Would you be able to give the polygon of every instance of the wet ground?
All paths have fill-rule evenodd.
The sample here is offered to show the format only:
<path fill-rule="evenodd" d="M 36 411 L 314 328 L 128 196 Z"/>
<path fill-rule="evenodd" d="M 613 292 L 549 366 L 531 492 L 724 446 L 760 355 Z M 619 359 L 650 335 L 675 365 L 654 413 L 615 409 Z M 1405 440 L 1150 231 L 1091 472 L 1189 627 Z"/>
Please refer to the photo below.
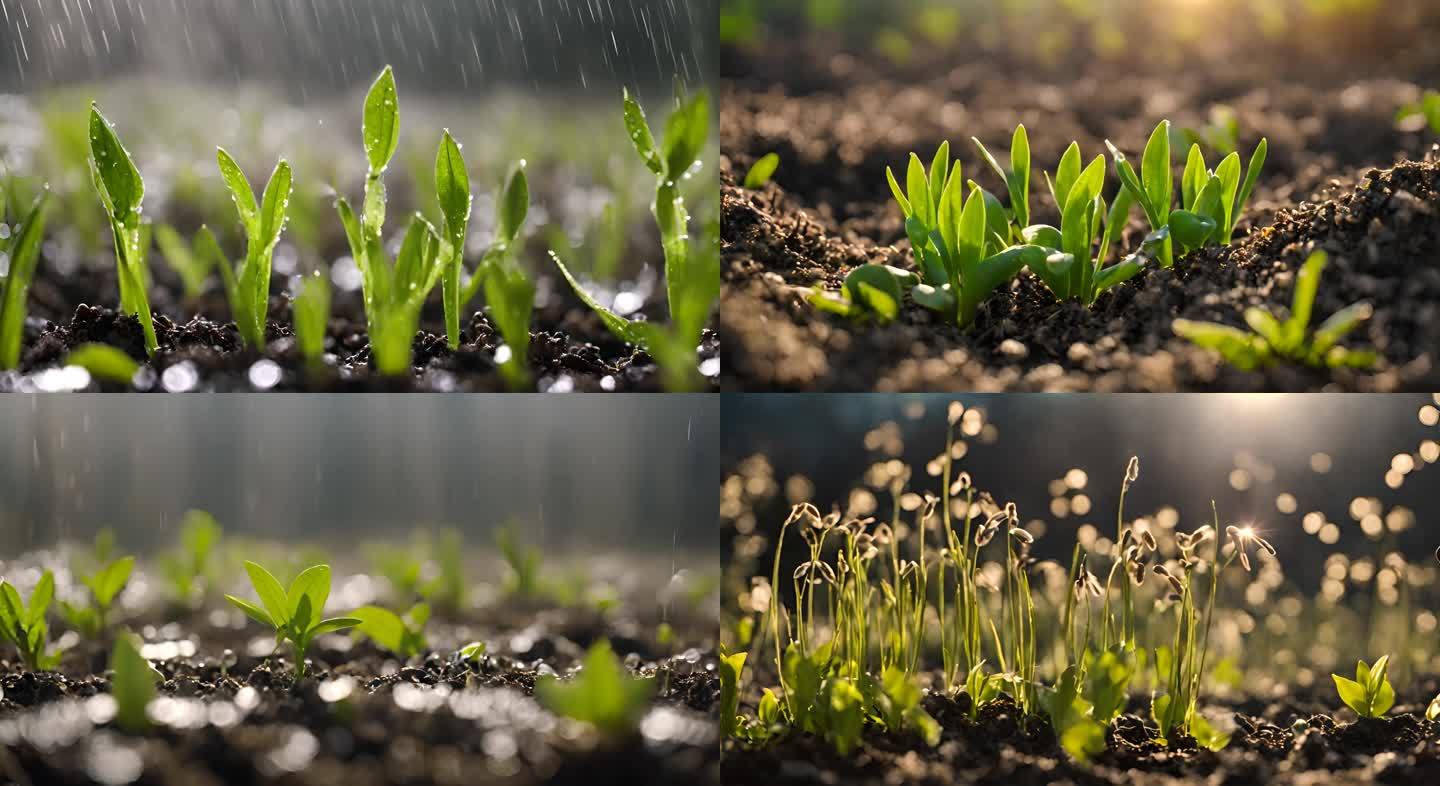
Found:
<path fill-rule="evenodd" d="M 817 37 L 791 46 L 725 50 L 722 67 L 722 387 L 727 390 L 1353 390 L 1430 390 L 1440 378 L 1440 170 L 1431 133 L 1397 125 L 1396 112 L 1436 76 L 1435 58 L 1396 41 L 1394 61 L 1352 68 L 1319 56 L 1291 61 L 1256 53 L 1232 66 L 1200 52 L 1180 80 L 1160 64 L 1077 59 L 1055 68 L 958 46 L 904 67 Z M 1177 129 L 1207 127 L 1214 107 L 1229 107 L 1239 124 L 1239 151 L 1245 160 L 1262 135 L 1269 138 L 1269 161 L 1231 247 L 1207 249 L 1178 260 L 1172 271 L 1153 269 L 1101 297 L 1092 310 L 1060 303 L 1027 272 L 991 297 L 968 333 L 945 323 L 907 299 L 896 322 L 859 324 L 813 310 L 803 297 L 817 284 L 835 290 L 851 268 L 869 261 L 913 268 L 908 241 L 883 176 L 887 165 L 901 170 L 911 150 L 927 159 L 941 140 L 949 139 L 967 177 L 1003 192 L 968 140 L 972 135 L 1003 151 L 1017 122 L 1028 127 L 1033 156 L 1032 207 L 1035 222 L 1059 223 L 1040 170 L 1050 170 L 1073 139 L 1088 159 L 1104 151 L 1104 139 L 1137 156 L 1158 119 L 1170 118 Z M 1319 371 L 1287 367 L 1243 374 L 1175 336 L 1170 325 L 1178 317 L 1243 326 L 1243 309 L 1258 304 L 1286 314 L 1297 267 L 1313 247 L 1330 252 L 1315 308 L 1318 320 L 1359 299 L 1373 303 L 1375 316 L 1349 343 L 1377 349 L 1382 361 L 1373 371 Z M 771 151 L 782 158 L 773 182 L 758 191 L 738 187 L 753 160 Z M 1147 230 L 1137 209 L 1119 247 L 1134 248 Z"/>

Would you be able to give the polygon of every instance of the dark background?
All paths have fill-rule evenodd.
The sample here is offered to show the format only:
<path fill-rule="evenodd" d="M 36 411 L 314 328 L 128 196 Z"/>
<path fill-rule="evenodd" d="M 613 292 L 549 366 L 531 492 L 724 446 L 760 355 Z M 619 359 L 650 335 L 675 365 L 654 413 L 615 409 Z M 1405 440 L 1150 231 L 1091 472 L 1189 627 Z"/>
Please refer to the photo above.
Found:
<path fill-rule="evenodd" d="M 1037 556 L 1068 560 L 1076 528 L 1088 521 L 1112 539 L 1120 485 L 1129 456 L 1140 456 L 1140 478 L 1126 497 L 1126 521 L 1170 505 L 1180 512 L 1180 528 L 1189 530 L 1210 521 L 1210 499 L 1217 501 L 1222 523 L 1253 521 L 1278 549 L 1287 575 L 1306 585 L 1318 583 L 1325 555 L 1337 549 L 1373 555 L 1373 547 L 1347 512 L 1353 497 L 1378 497 L 1386 506 L 1403 505 L 1414 511 L 1417 523 L 1394 541 L 1411 560 L 1426 560 L 1440 542 L 1440 492 L 1431 469 L 1412 472 L 1397 491 L 1386 486 L 1385 475 L 1396 453 L 1415 453 L 1423 439 L 1440 439 L 1440 428 L 1423 426 L 1416 415 L 1431 396 L 1322 394 L 1277 395 L 1040 394 L 947 396 L 866 394 L 804 395 L 726 395 L 721 407 L 725 428 L 721 443 L 721 473 L 730 474 L 741 459 L 756 453 L 766 454 L 783 491 L 757 514 L 759 532 L 775 533 L 789 510 L 783 490 L 786 477 L 801 473 L 815 485 L 814 500 L 822 512 L 844 502 L 877 456 L 863 449 L 863 435 L 888 419 L 899 423 L 904 435 L 904 460 L 912 469 L 911 490 L 939 492 L 938 481 L 924 474 L 925 464 L 944 450 L 946 404 L 954 399 L 983 409 L 1000 434 L 992 445 L 971 438 L 969 454 L 958 465 L 1001 501 L 1016 501 L 1021 520 L 1045 519 L 1048 533 L 1036 543 Z M 1087 516 L 1051 517 L 1048 484 L 1074 466 L 1087 471 L 1092 508 Z M 1275 468 L 1272 483 L 1256 479 L 1247 491 L 1232 489 L 1228 478 L 1241 451 Z M 1331 547 L 1301 530 L 1302 515 L 1316 509 L 1341 527 L 1341 541 Z M 1316 452 L 1328 453 L 1334 465 L 1326 475 L 1312 471 L 1309 458 Z M 1298 498 L 1296 513 L 1279 513 L 1274 500 L 1284 491 Z M 907 419 L 904 409 L 917 401 L 926 405 L 922 419 Z M 725 560 L 731 559 L 732 538 L 721 535 Z M 879 509 L 888 517 L 889 501 L 882 495 Z"/>
<path fill-rule="evenodd" d="M 0 396 L 0 555 L 11 556 L 70 537 L 87 541 L 101 526 L 113 527 L 126 549 L 171 545 L 185 509 L 209 509 L 230 533 L 324 543 L 405 536 L 417 527 L 457 527 L 473 542 L 488 543 L 494 526 L 514 522 L 549 553 L 690 551 L 713 565 L 719 411 L 715 397 L 672 395 L 578 398 L 539 396 L 301 396 Z"/>

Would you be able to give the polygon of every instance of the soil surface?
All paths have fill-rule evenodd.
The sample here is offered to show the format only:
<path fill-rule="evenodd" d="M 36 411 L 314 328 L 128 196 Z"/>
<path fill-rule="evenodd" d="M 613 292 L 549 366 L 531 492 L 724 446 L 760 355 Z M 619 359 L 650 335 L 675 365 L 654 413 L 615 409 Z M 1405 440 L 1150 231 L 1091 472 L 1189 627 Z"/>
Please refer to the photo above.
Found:
<path fill-rule="evenodd" d="M 923 704 L 944 729 L 940 743 L 932 749 L 913 736 L 868 732 L 859 750 L 844 758 L 816 737 L 793 736 L 756 749 L 725 742 L 721 772 L 725 784 L 944 784 L 961 783 L 1042 786 L 1061 783 L 1106 786 L 1200 782 L 1238 786 L 1269 784 L 1374 784 L 1433 783 L 1440 775 L 1440 725 L 1424 719 L 1424 691 L 1436 688 L 1434 679 L 1417 683 L 1415 695 L 1403 695 L 1389 717 L 1377 720 L 1357 719 L 1348 709 L 1333 715 L 1338 699 L 1319 690 L 1272 701 L 1249 699 L 1203 705 L 1204 714 L 1232 735 L 1230 744 L 1216 753 L 1200 748 L 1189 738 L 1170 748 L 1160 743 L 1138 700 L 1106 730 L 1107 749 L 1086 766 L 1072 761 L 1060 747 L 1048 719 L 1023 716 L 1007 696 L 983 706 L 972 722 L 968 696 L 927 695 Z"/>
<path fill-rule="evenodd" d="M 428 625 L 429 651 L 408 660 L 344 634 L 321 637 L 310 647 L 308 676 L 296 682 L 288 643 L 272 656 L 272 638 L 215 607 L 187 614 L 176 611 L 123 621 L 145 638 L 143 653 L 164 676 L 150 710 L 154 728 L 141 735 L 126 734 L 113 724 L 106 646 L 83 640 L 67 651 L 58 672 L 28 673 L 6 645 L 0 664 L 0 783 L 38 786 L 109 785 L 218 786 L 222 784 L 374 784 L 719 784 L 717 660 L 713 652 L 714 626 L 697 615 L 671 616 L 675 644 L 655 642 L 656 620 L 631 614 L 511 603 Z M 546 711 L 532 696 L 538 676 L 572 674 L 593 642 L 605 638 L 633 673 L 654 678 L 657 691 L 633 736 L 612 739 Z M 473 640 L 485 641 L 489 652 L 472 662 L 461 658 L 455 650 Z"/>
<path fill-rule="evenodd" d="M 784 47 L 728 49 L 722 55 L 722 390 L 1097 390 L 1428 390 L 1440 383 L 1440 174 L 1433 134 L 1397 126 L 1396 115 L 1437 73 L 1434 52 L 1351 70 L 1319 59 L 1229 67 L 1205 60 L 1191 63 L 1182 80 L 1159 64 L 1078 60 L 1054 69 L 958 47 L 904 68 L 821 39 L 800 39 Z M 901 172 L 911 150 L 927 160 L 945 138 L 971 178 L 998 194 L 1004 190 L 968 140 L 975 135 L 1003 157 L 1016 123 L 1027 125 L 1032 147 L 1032 221 L 1059 224 L 1044 178 L 1073 139 L 1088 159 L 1103 152 L 1106 138 L 1136 158 L 1157 121 L 1168 117 L 1177 129 L 1203 128 L 1217 105 L 1232 108 L 1240 126 L 1239 150 L 1245 162 L 1262 135 L 1269 139 L 1269 160 L 1231 247 L 1206 249 L 1177 260 L 1173 270 L 1151 268 L 1088 308 L 1059 302 L 1027 271 L 989 298 L 972 328 L 963 332 L 907 299 L 891 324 L 859 323 L 815 311 L 804 298 L 817 285 L 836 291 L 851 268 L 869 262 L 915 268 L 899 214 L 884 181 L 886 165 Z M 1261 305 L 1287 315 L 1295 272 L 1313 248 L 1330 253 L 1315 306 L 1315 323 L 1353 301 L 1370 301 L 1376 315 L 1346 342 L 1376 349 L 1382 361 L 1368 372 L 1280 367 L 1245 374 L 1172 334 L 1176 317 L 1243 326 L 1243 309 Z M 774 180 L 758 191 L 738 187 L 751 163 L 770 151 L 782 158 Z M 1147 230 L 1137 209 L 1119 247 L 1133 251 Z M 1110 193 L 1119 185 L 1112 171 L 1106 170 Z M 1185 147 L 1172 154 L 1179 167 Z"/>
<path fill-rule="evenodd" d="M 0 390 L 46 389 L 46 382 L 35 373 L 58 367 L 71 350 L 87 342 L 115 346 L 145 365 L 130 386 L 92 380 L 90 389 L 185 392 L 193 390 L 228 391 L 506 391 L 495 360 L 495 351 L 504 341 L 483 312 L 476 311 L 463 323 L 460 348 L 451 351 L 446 341 L 438 292 L 427 306 L 413 344 L 413 374 L 407 377 L 383 377 L 372 369 L 364 315 L 357 294 L 337 293 L 328 328 L 324 364 L 312 368 L 298 352 L 293 336 L 286 277 L 276 274 L 272 279 L 267 345 L 263 350 L 244 348 L 223 297 L 212 295 L 199 304 L 177 302 L 178 282 L 166 287 L 166 270 L 155 270 L 152 306 L 159 349 L 147 362 L 139 321 L 100 304 L 114 304 L 114 270 L 100 276 L 93 271 L 66 278 L 40 275 L 31 289 L 32 308 L 23 339 L 20 374 L 0 375 Z M 562 280 L 534 315 L 528 366 L 537 390 L 546 391 L 662 391 L 661 370 L 647 353 L 614 337 Z M 708 329 L 699 348 L 699 362 L 718 362 L 718 336 Z M 652 303 L 641 312 L 646 319 L 665 319 L 664 306 Z M 178 314 L 200 315 L 179 322 Z"/>

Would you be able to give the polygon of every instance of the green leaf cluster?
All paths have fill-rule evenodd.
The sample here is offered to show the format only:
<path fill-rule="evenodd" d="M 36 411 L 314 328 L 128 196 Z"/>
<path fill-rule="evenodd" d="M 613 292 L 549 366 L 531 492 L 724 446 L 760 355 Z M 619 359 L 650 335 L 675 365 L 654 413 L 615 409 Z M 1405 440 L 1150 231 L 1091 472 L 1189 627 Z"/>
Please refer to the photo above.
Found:
<path fill-rule="evenodd" d="M 601 640 L 592 645 L 585 658 L 579 674 L 566 682 L 552 676 L 542 676 L 536 681 L 535 694 L 542 705 L 552 713 L 591 725 L 602 734 L 612 737 L 626 737 L 634 734 L 655 690 L 654 679 L 633 677 L 616 656 L 608 642 Z"/>
<path fill-rule="evenodd" d="M 217 148 L 217 163 L 222 178 L 230 192 L 247 240 L 246 256 L 235 269 L 223 256 L 216 258 L 214 252 L 219 248 L 207 228 L 197 241 L 202 247 L 202 256 L 208 256 L 220 270 L 233 316 L 243 341 L 252 348 L 264 348 L 273 253 L 286 222 L 286 215 L 293 190 L 293 174 L 289 163 L 282 158 L 274 168 L 259 204 L 240 165 L 222 148 Z"/>
<path fill-rule="evenodd" d="M 60 600 L 61 616 L 84 637 L 97 640 L 106 630 L 107 618 L 114 601 L 127 584 L 133 572 L 135 561 L 134 556 L 126 556 L 104 565 L 90 575 L 82 577 L 81 581 L 89 591 L 89 602 L 73 604 Z"/>
<path fill-rule="evenodd" d="M 145 188 L 143 179 L 112 126 L 101 114 L 97 105 L 92 103 L 89 126 L 90 157 L 89 163 L 93 184 L 110 222 L 115 250 L 122 312 L 136 317 L 141 322 L 147 354 L 153 355 L 158 347 L 147 291 L 149 280 L 147 256 L 150 244 L 149 225 L 141 216 Z"/>
<path fill-rule="evenodd" d="M 303 678 L 306 667 L 305 654 L 312 640 L 321 635 L 354 627 L 362 623 L 361 619 L 351 616 L 323 618 L 323 612 L 331 589 L 331 573 L 328 565 L 314 565 L 301 572 L 294 580 L 287 591 L 271 573 L 257 563 L 246 561 L 244 566 L 261 604 L 257 605 L 244 599 L 226 594 L 226 599 L 252 619 L 272 629 L 278 642 L 288 641 L 292 644 L 296 661 L 296 679 Z"/>
<path fill-rule="evenodd" d="M 430 617 L 430 608 L 428 604 L 420 603 L 411 607 L 403 616 L 379 606 L 365 606 L 352 611 L 350 616 L 361 621 L 354 628 L 354 634 L 368 637 L 378 645 L 405 659 L 414 657 L 424 652 L 428 645 L 423 631 Z"/>
<path fill-rule="evenodd" d="M 7 581 L 0 579 L 0 639 L 7 641 L 16 648 L 26 667 L 33 671 L 50 670 L 59 665 L 60 653 L 49 649 L 46 614 L 53 599 L 55 586 L 53 574 L 46 570 L 32 592 L 28 604 L 22 601 L 16 588 Z"/>
<path fill-rule="evenodd" d="M 1336 674 L 1331 674 L 1341 700 L 1362 718 L 1381 718 L 1394 704 L 1396 699 L 1395 692 L 1388 678 L 1389 655 L 1384 655 L 1371 666 L 1362 660 L 1358 662 L 1354 681 Z"/>
<path fill-rule="evenodd" d="M 49 191 L 41 194 L 12 228 L 13 232 L 8 238 L 0 238 L 0 258 L 9 259 L 9 266 L 0 273 L 0 370 L 14 369 L 18 364 L 25 317 L 28 310 L 28 293 L 38 265 L 40 248 L 48 213 Z M 10 201 L 6 188 L 0 183 L 0 224 L 12 220 L 7 211 Z"/>
<path fill-rule="evenodd" d="M 1268 310 L 1257 307 L 1248 308 L 1243 315 L 1250 332 L 1223 324 L 1178 319 L 1172 324 L 1175 333 L 1202 347 L 1216 351 L 1237 368 L 1248 371 L 1285 361 L 1317 368 L 1370 368 L 1377 362 L 1375 351 L 1349 349 L 1339 345 L 1340 341 L 1374 313 L 1372 306 L 1365 302 L 1356 303 L 1337 311 L 1310 333 L 1309 327 L 1321 274 L 1328 261 L 1327 253 L 1317 250 L 1308 257 L 1297 276 L 1289 317 L 1283 321 Z"/>
<path fill-rule="evenodd" d="M 622 340 L 647 350 L 666 371 L 667 385 L 676 390 L 695 389 L 699 384 L 695 353 L 705 324 L 719 297 L 719 247 L 708 228 L 695 243 L 689 232 L 689 216 L 679 186 L 700 168 L 700 155 L 708 138 L 710 127 L 709 97 L 703 90 L 687 100 L 682 98 L 667 120 L 663 139 L 657 145 L 641 105 L 625 90 L 622 102 L 623 123 L 640 158 L 657 178 L 652 211 L 661 235 L 670 319 L 668 326 L 640 321 L 632 322 L 608 309 L 587 292 L 552 249 L 551 257 L 580 299 L 596 313 L 609 330 Z"/>

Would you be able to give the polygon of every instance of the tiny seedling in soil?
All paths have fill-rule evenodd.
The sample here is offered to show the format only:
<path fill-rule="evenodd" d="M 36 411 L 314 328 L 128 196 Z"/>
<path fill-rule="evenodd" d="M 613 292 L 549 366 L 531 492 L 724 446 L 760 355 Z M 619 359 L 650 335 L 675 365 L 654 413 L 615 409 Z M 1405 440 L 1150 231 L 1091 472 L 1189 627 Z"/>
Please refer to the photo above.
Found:
<path fill-rule="evenodd" d="M 512 596 L 530 599 L 538 599 L 544 594 L 540 573 L 542 555 L 540 549 L 521 541 L 512 527 L 500 527 L 495 534 L 495 542 L 508 568 L 508 573 L 504 582 L 505 591 Z"/>
<path fill-rule="evenodd" d="M 542 676 L 536 681 L 535 694 L 542 705 L 555 714 L 588 724 L 605 736 L 617 738 L 631 735 L 636 732 L 639 720 L 655 691 L 654 679 L 634 677 L 622 664 L 607 641 L 601 640 L 592 645 L 577 676 L 566 682 L 552 676 Z"/>
<path fill-rule="evenodd" d="M 141 654 L 139 640 L 132 632 L 126 631 L 117 637 L 109 662 L 111 673 L 111 693 L 116 703 L 115 723 L 127 733 L 140 734 L 149 729 L 150 723 L 146 710 L 156 691 L 156 684 L 163 680 L 163 676 Z"/>
<path fill-rule="evenodd" d="M 44 233 L 49 195 L 47 190 L 35 202 L 6 237 L 0 239 L 0 259 L 7 260 L 8 264 L 0 266 L 0 370 L 14 369 L 18 364 L 25 318 L 27 314 L 29 289 L 38 265 L 40 248 Z M 10 198 L 4 185 L 0 183 L 0 225 L 7 222 Z"/>
<path fill-rule="evenodd" d="M 28 605 L 23 603 L 16 588 L 7 581 L 0 579 L 0 636 L 16 648 L 27 668 L 33 671 L 53 670 L 59 664 L 60 653 L 48 649 L 48 627 L 46 621 L 46 614 L 54 595 L 54 575 L 47 569 L 31 594 Z"/>
<path fill-rule="evenodd" d="M 105 564 L 92 574 L 81 578 L 81 582 L 88 588 L 90 602 L 73 604 L 60 600 L 61 616 L 81 635 L 93 640 L 100 638 L 106 630 L 108 615 L 115 600 L 127 584 L 134 569 L 135 559 L 132 555 Z"/>
<path fill-rule="evenodd" d="M 365 606 L 352 611 L 350 616 L 359 620 L 353 631 L 356 636 L 363 635 L 403 659 L 410 659 L 424 652 L 428 645 L 423 631 L 430 616 L 430 607 L 422 602 L 412 607 L 402 616 L 380 606 Z"/>
<path fill-rule="evenodd" d="M 1440 135 L 1440 91 L 1428 90 L 1415 102 L 1403 106 L 1397 114 L 1396 121 L 1403 126 L 1415 125 L 1415 131 L 1427 126 L 1433 134 Z"/>
<path fill-rule="evenodd" d="M 722 739 L 735 736 L 740 729 L 743 718 L 738 714 L 739 698 L 739 685 L 748 653 L 744 651 L 729 653 L 722 651 L 720 657 L 720 731 Z"/>
<path fill-rule="evenodd" d="M 681 182 L 693 176 L 701 164 L 699 157 L 709 135 L 710 117 L 708 96 L 703 90 L 688 100 L 680 100 L 666 123 L 665 134 L 658 147 L 641 105 L 625 90 L 622 100 L 624 125 L 640 158 L 657 177 L 652 211 L 661 235 L 665 266 L 665 277 L 671 324 L 666 326 L 640 321 L 630 321 L 608 309 L 587 292 L 553 250 L 550 255 L 579 298 L 597 314 L 612 333 L 629 343 L 646 349 L 666 371 L 668 387 L 676 391 L 697 388 L 696 351 L 705 323 L 719 296 L 719 265 L 718 244 L 703 231 L 699 243 L 691 243 L 688 214 L 680 189 Z"/>
<path fill-rule="evenodd" d="M 154 239 L 163 259 L 181 280 L 185 299 L 192 303 L 197 302 L 204 292 L 215 258 L 200 247 L 200 237 L 198 233 L 193 242 L 187 242 L 175 228 L 168 224 L 157 224 L 154 228 Z"/>
<path fill-rule="evenodd" d="M 186 511 L 181 526 L 181 545 L 172 553 L 162 555 L 160 562 L 161 571 L 170 585 L 171 594 L 177 603 L 186 606 L 205 596 L 209 583 L 213 555 L 223 535 L 223 529 L 210 513 L 199 510 Z"/>
<path fill-rule="evenodd" d="M 233 316 L 243 341 L 251 348 L 264 347 L 273 254 L 286 222 L 286 214 L 293 190 L 293 176 L 290 165 L 282 158 L 275 167 L 258 204 L 247 178 L 240 166 L 222 147 L 216 150 L 220 174 L 230 192 L 247 240 L 247 255 L 234 269 L 227 260 L 220 260 L 217 265 L 221 272 Z"/>
<path fill-rule="evenodd" d="M 332 291 L 329 279 L 318 271 L 312 275 L 304 276 L 298 285 L 298 290 L 292 303 L 292 310 L 296 342 L 302 356 L 314 367 L 322 363 L 331 308 Z"/>
<path fill-rule="evenodd" d="M 362 623 L 361 619 L 349 616 L 322 619 L 323 611 L 330 594 L 331 578 L 329 565 L 315 565 L 301 572 L 292 583 L 287 592 L 273 575 L 257 563 L 246 561 L 244 565 L 261 605 L 227 594 L 225 598 L 249 617 L 274 631 L 277 645 L 286 640 L 292 644 L 296 662 L 296 680 L 304 677 L 306 666 L 305 654 L 312 640 L 317 636 L 354 627 Z"/>
<path fill-rule="evenodd" d="M 1396 698 L 1394 689 L 1388 678 L 1389 656 L 1385 655 L 1372 666 L 1362 660 L 1358 662 L 1354 681 L 1337 674 L 1331 674 L 1342 702 L 1362 718 L 1381 718 L 1394 705 Z"/>
<path fill-rule="evenodd" d="M 1243 315 L 1251 332 L 1221 324 L 1178 319 L 1172 324 L 1175 333 L 1203 347 L 1217 351 L 1235 367 L 1247 371 L 1285 361 L 1317 368 L 1371 368 L 1378 359 L 1374 351 L 1349 349 L 1337 345 L 1339 341 L 1372 315 L 1373 309 L 1367 302 L 1353 304 L 1336 312 L 1307 335 L 1321 275 L 1329 257 L 1324 251 L 1315 251 L 1308 257 L 1297 276 L 1290 315 L 1284 322 L 1266 309 L 1251 306 Z"/>
<path fill-rule="evenodd" d="M 763 156 L 754 163 L 747 172 L 743 182 L 744 189 L 757 190 L 764 187 L 772 178 L 780 163 L 780 158 L 778 154 L 772 152 Z"/>
<path fill-rule="evenodd" d="M 122 312 L 139 319 L 144 335 L 146 354 L 153 355 L 158 347 L 147 291 L 149 280 L 147 256 L 149 249 L 149 225 L 141 216 L 145 188 L 143 179 L 110 123 L 101 115 L 98 106 L 92 104 L 89 126 L 90 156 L 89 162 L 93 183 L 110 222 L 115 250 Z"/>

